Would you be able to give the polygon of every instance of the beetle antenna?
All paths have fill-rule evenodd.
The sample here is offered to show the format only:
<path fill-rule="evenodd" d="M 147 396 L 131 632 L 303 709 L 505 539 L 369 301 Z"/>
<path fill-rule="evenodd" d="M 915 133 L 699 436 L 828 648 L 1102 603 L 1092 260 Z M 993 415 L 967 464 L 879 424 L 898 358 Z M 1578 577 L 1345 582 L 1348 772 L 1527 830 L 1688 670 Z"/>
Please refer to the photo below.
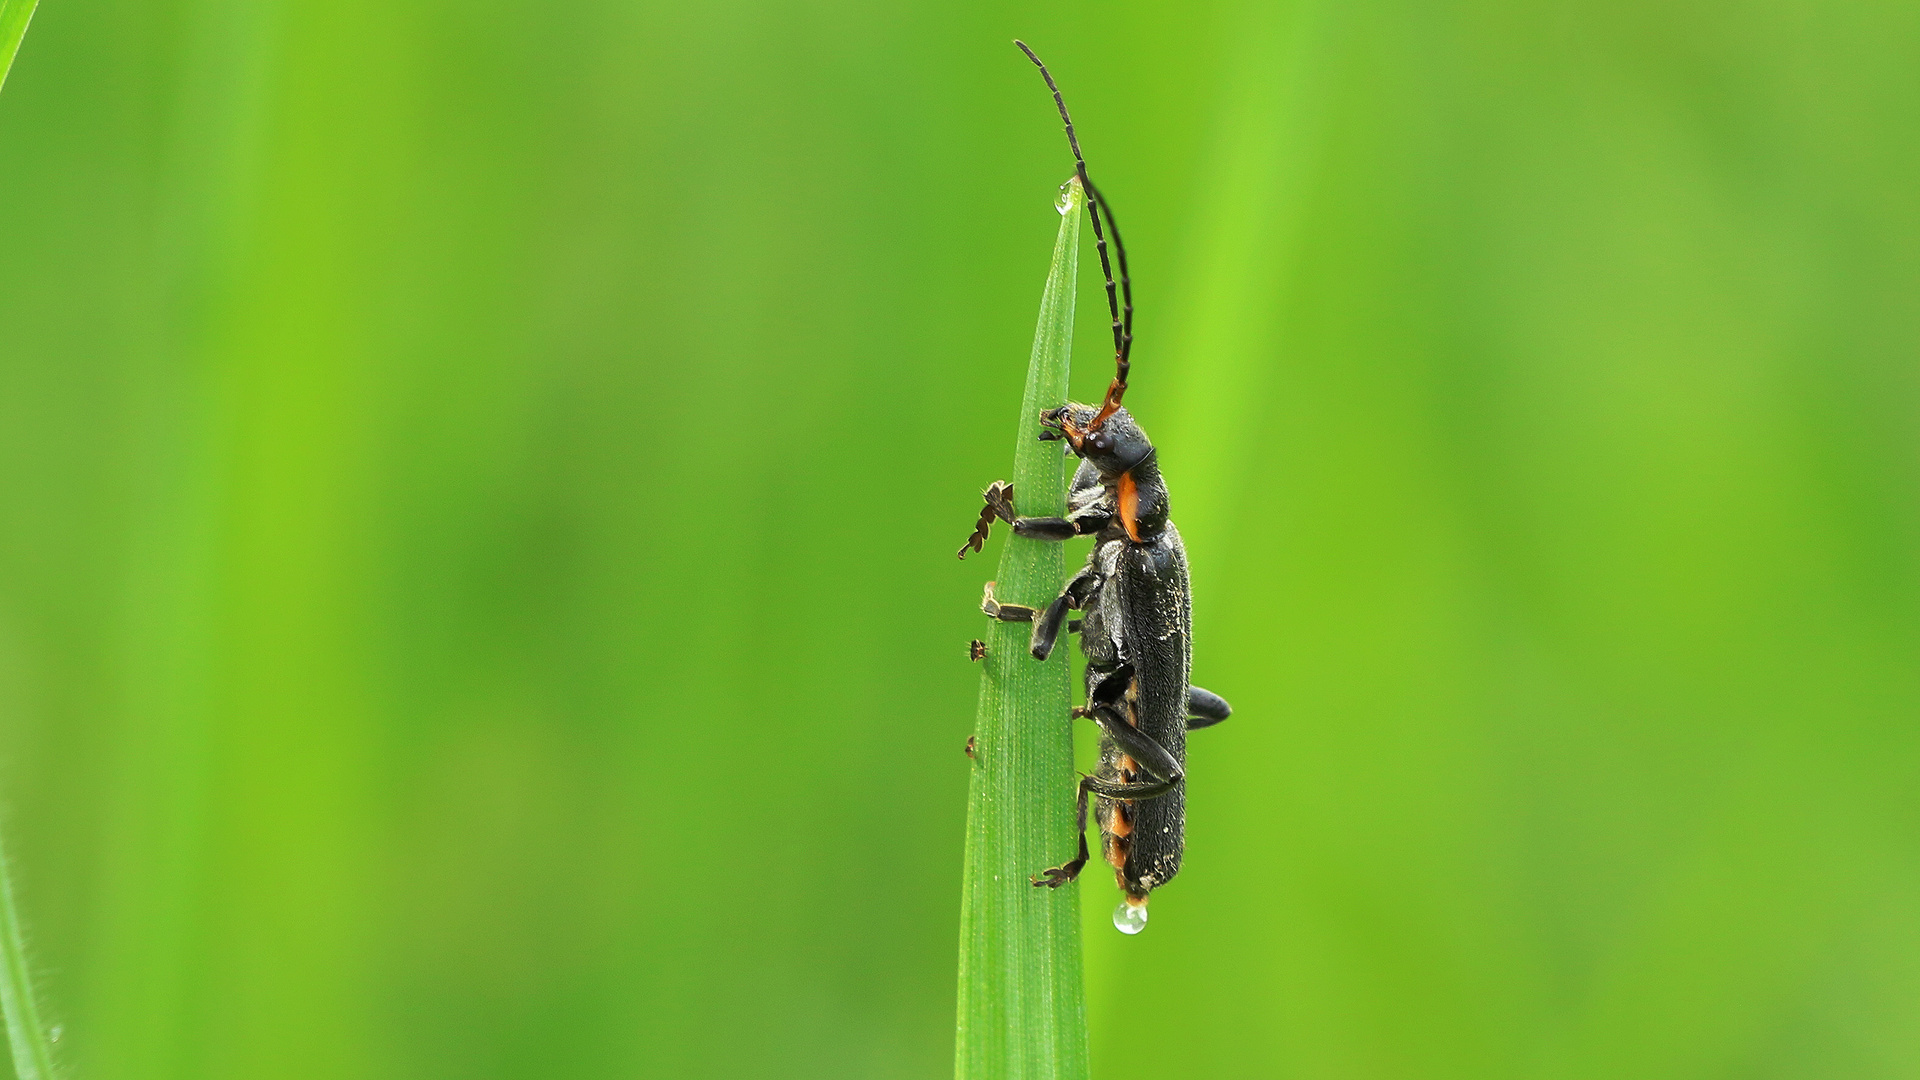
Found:
<path fill-rule="evenodd" d="M 1054 98 L 1065 128 L 1070 148 L 1075 158 L 1077 176 L 1086 195 L 1110 311 L 1115 348 L 1116 373 L 1100 410 L 1086 428 L 1089 432 L 1097 429 L 1119 408 L 1127 386 L 1132 338 L 1132 305 L 1131 288 L 1124 249 L 1110 209 L 1091 181 L 1064 98 L 1047 67 L 1024 42 L 1016 39 L 1015 44 L 1040 71 Z M 1122 313 L 1102 222 L 1102 213 L 1114 237 L 1126 302 L 1124 320 Z"/>
<path fill-rule="evenodd" d="M 1130 354 L 1132 342 L 1133 302 L 1128 264 L 1123 241 L 1108 199 L 1095 191 L 1095 202 L 1099 211 L 1105 215 L 1117 255 L 1123 313 L 1122 332 L 1116 366 L 1115 389 L 1110 387 L 1109 396 L 1114 410 L 1120 406 L 1120 396 L 1124 394 L 1130 369 Z"/>

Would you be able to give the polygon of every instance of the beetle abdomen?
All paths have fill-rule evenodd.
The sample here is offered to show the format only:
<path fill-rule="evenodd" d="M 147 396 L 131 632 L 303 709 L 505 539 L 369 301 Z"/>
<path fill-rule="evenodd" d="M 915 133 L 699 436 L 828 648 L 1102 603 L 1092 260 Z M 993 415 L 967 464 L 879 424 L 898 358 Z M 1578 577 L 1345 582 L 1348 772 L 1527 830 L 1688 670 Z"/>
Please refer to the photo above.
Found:
<path fill-rule="evenodd" d="M 1177 530 L 1170 525 L 1151 541 L 1105 540 L 1095 556 L 1106 575 L 1093 611 L 1089 610 L 1087 627 L 1099 632 L 1082 637 L 1089 659 L 1087 678 L 1090 699 L 1096 686 L 1122 664 L 1133 669 L 1120 710 L 1128 720 L 1184 764 L 1190 657 L 1187 563 Z M 1130 895 L 1143 896 L 1178 874 L 1184 842 L 1184 783 L 1159 796 L 1140 800 L 1101 799 L 1096 809 L 1106 860 L 1115 866 L 1121 887 Z M 1124 783 L 1143 780 L 1137 765 L 1109 738 L 1102 737 L 1099 776 Z"/>

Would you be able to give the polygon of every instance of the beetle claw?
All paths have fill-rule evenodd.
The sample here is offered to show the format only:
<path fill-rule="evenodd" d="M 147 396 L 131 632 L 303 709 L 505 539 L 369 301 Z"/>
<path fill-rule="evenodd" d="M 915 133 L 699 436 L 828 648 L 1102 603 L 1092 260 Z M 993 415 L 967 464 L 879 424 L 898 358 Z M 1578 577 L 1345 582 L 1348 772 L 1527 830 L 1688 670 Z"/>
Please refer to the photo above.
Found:
<path fill-rule="evenodd" d="M 1077 858 L 1061 866 L 1050 868 L 1031 878 L 1031 884 L 1035 887 L 1044 887 L 1056 889 L 1077 879 L 1086 862 L 1085 858 Z"/>
<path fill-rule="evenodd" d="M 997 480 L 987 490 L 983 496 L 987 508 L 1002 520 L 1012 525 L 1015 521 L 1016 515 L 1013 503 L 1014 489 L 1012 484 Z"/>

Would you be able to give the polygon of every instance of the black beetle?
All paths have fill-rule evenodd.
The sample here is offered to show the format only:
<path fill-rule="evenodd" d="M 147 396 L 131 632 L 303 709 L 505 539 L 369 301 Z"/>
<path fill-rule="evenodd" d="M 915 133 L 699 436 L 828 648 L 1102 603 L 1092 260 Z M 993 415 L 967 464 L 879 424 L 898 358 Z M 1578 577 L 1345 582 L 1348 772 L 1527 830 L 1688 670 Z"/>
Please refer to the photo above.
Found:
<path fill-rule="evenodd" d="M 1169 513 L 1167 492 L 1152 443 L 1122 404 L 1130 368 L 1132 298 L 1125 250 L 1109 205 L 1090 180 L 1063 97 L 1045 65 L 1022 41 L 1015 43 L 1042 72 L 1063 120 L 1095 234 L 1113 324 L 1117 372 L 1100 407 L 1069 403 L 1042 414 L 1041 440 L 1064 440 L 1082 460 L 1072 480 L 1066 517 L 1019 517 L 1010 484 L 990 485 L 976 530 L 958 554 L 979 550 L 995 517 L 1007 521 L 1020 536 L 1053 541 L 1091 534 L 1097 539 L 1086 564 L 1044 611 L 996 602 L 989 582 L 982 610 L 1001 621 L 1033 621 L 1030 650 L 1039 661 L 1048 658 L 1062 629 L 1081 632 L 1087 705 L 1073 714 L 1092 718 L 1101 729 L 1100 760 L 1094 774 L 1081 778 L 1077 795 L 1079 849 L 1075 858 L 1034 877 L 1034 886 L 1058 887 L 1075 879 L 1090 857 L 1085 832 L 1089 793 L 1096 795 L 1103 853 L 1125 895 L 1114 916 L 1115 926 L 1131 934 L 1145 926 L 1148 895 L 1178 874 L 1184 849 L 1185 733 L 1223 721 L 1232 713 L 1226 700 L 1190 683 L 1191 588 L 1185 552 Z M 1123 316 L 1107 251 L 1105 232 L 1113 235 L 1125 308 Z M 1067 613 L 1084 610 L 1083 619 L 1068 623 Z"/>

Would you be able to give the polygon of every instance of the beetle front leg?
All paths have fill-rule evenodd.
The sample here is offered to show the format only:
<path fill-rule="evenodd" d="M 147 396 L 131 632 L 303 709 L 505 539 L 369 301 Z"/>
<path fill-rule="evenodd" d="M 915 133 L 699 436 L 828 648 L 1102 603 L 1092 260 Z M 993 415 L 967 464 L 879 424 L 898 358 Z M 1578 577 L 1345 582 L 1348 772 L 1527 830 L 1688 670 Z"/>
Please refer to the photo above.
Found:
<path fill-rule="evenodd" d="M 1074 517 L 1019 517 L 1013 504 L 1013 486 L 1003 481 L 995 481 L 983 494 L 983 506 L 973 532 L 957 551 L 957 557 L 963 560 L 969 551 L 979 552 L 988 538 L 992 522 L 997 518 L 1011 524 L 1016 534 L 1030 539 L 1062 541 L 1097 532 L 1107 523 L 1107 517 L 1097 514 Z"/>
<path fill-rule="evenodd" d="M 1230 717 L 1233 709 L 1221 696 L 1196 686 L 1189 689 L 1188 730 L 1196 730 L 1214 725 Z"/>
<path fill-rule="evenodd" d="M 1086 837 L 1086 831 L 1089 797 L 1088 777 L 1082 777 L 1077 794 L 1076 833 L 1078 840 L 1078 852 L 1075 858 L 1060 866 L 1047 869 L 1031 879 L 1031 884 L 1036 887 L 1057 888 L 1076 879 L 1091 856 Z"/>
<path fill-rule="evenodd" d="M 1051 541 L 1064 541 L 1083 534 L 1079 525 L 1073 520 L 1063 517 L 1018 517 L 1011 520 L 1016 534 L 1031 539 Z"/>
<path fill-rule="evenodd" d="M 972 533 L 957 551 L 957 558 L 964 559 L 969 550 L 978 553 L 988 538 L 991 525 L 995 518 L 1004 516 L 1009 521 L 1013 520 L 1012 499 L 1012 485 L 1003 481 L 994 481 L 983 494 L 984 505 Z"/>

